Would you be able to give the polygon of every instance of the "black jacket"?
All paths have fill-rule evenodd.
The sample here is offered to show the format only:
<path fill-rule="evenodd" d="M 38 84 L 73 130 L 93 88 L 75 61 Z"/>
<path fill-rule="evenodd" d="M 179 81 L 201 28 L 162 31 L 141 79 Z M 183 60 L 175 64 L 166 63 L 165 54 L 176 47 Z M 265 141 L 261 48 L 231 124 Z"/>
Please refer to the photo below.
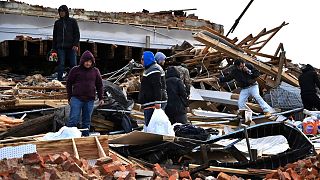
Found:
<path fill-rule="evenodd" d="M 69 12 L 66 12 L 66 16 L 55 21 L 53 32 L 53 46 L 52 44 L 53 49 L 66 49 L 74 47 L 72 46 L 77 46 L 79 45 L 80 35 L 79 29 L 77 21 L 73 18 L 69 17 Z"/>
<path fill-rule="evenodd" d="M 183 114 L 187 113 L 186 112 L 186 107 L 190 106 L 189 105 L 188 102 L 186 89 L 183 82 L 180 78 L 179 71 L 178 73 L 177 69 L 172 66 L 170 66 L 167 70 L 166 77 L 166 81 L 168 97 L 167 105 L 165 110 L 166 114 L 170 117 L 171 116 Z"/>
<path fill-rule="evenodd" d="M 143 77 L 141 79 L 141 83 L 139 95 L 138 100 L 141 104 L 143 108 L 152 106 L 155 104 L 159 104 L 167 102 L 167 98 L 166 87 L 164 79 L 165 78 L 163 69 L 159 65 L 154 62 L 154 63 L 147 67 L 143 73 Z"/>
<path fill-rule="evenodd" d="M 235 67 L 234 68 L 229 75 L 228 75 L 224 77 L 220 77 L 219 80 L 221 82 L 227 82 L 233 80 L 231 79 L 235 79 L 238 86 L 242 88 L 246 88 L 256 83 L 256 78 L 259 77 L 260 73 L 257 69 L 255 69 L 253 65 L 249 63 L 245 63 L 246 67 L 251 71 L 251 73 L 245 72 Z"/>
<path fill-rule="evenodd" d="M 299 79 L 299 83 L 301 90 L 301 95 L 314 94 L 316 94 L 316 85 L 319 89 L 320 87 L 320 82 L 317 74 L 315 70 L 312 66 L 308 64 L 303 70 L 302 68 L 302 74 L 299 76 L 298 81 Z"/>

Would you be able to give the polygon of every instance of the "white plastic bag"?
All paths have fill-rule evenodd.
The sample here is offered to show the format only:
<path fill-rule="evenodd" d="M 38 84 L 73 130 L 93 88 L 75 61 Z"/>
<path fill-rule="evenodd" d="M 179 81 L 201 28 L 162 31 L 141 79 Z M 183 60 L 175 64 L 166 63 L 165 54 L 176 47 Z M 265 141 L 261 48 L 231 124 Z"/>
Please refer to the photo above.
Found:
<path fill-rule="evenodd" d="M 159 134 L 169 136 L 175 136 L 175 134 L 173 128 L 169 119 L 165 113 L 162 109 L 155 109 L 153 113 L 149 123 L 147 127 L 146 128 L 146 132 L 157 134 Z"/>
<path fill-rule="evenodd" d="M 77 138 L 81 137 L 81 131 L 76 127 L 69 127 L 63 126 L 59 131 L 54 133 L 52 132 L 47 133 L 43 138 L 43 140 L 55 140 Z"/>

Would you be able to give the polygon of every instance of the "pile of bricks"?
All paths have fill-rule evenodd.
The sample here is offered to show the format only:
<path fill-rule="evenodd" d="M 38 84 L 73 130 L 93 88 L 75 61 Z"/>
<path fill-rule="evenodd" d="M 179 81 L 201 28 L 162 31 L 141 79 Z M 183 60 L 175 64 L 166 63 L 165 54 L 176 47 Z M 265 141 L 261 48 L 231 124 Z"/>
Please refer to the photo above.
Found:
<path fill-rule="evenodd" d="M 319 154 L 316 156 L 310 157 L 293 163 L 287 164 L 284 168 L 282 167 L 278 168 L 277 172 L 269 174 L 266 175 L 266 179 L 280 179 L 289 180 L 294 179 L 292 180 L 307 179 L 319 179 L 320 177 L 320 171 L 319 173 L 320 167 L 320 156 Z"/>
<path fill-rule="evenodd" d="M 188 171 L 166 170 L 158 164 L 155 164 L 153 170 L 144 169 L 135 165 L 124 165 L 114 154 L 105 158 L 98 159 L 94 166 L 90 166 L 87 160 L 83 159 L 78 159 L 72 156 L 69 153 L 65 152 L 64 153 L 51 155 L 41 156 L 38 153 L 26 154 L 22 158 L 6 159 L 0 161 L 0 179 L 17 179 L 21 180 L 34 179 L 78 179 L 82 180 L 89 179 L 128 179 L 133 180 L 139 177 L 148 177 L 152 179 L 192 179 Z"/>

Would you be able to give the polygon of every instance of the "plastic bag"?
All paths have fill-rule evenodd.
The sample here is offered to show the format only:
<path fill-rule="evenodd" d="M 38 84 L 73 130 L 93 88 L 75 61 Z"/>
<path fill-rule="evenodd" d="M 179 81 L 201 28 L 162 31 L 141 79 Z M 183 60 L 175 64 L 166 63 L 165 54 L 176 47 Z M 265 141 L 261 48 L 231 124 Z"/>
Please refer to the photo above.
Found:
<path fill-rule="evenodd" d="M 69 127 L 63 126 L 59 131 L 54 133 L 52 132 L 47 133 L 43 138 L 43 140 L 55 140 L 66 139 L 77 138 L 81 137 L 81 131 L 76 127 Z"/>
<path fill-rule="evenodd" d="M 147 132 L 151 133 L 164 135 L 169 136 L 175 136 L 175 134 L 173 128 L 169 119 L 165 113 L 162 109 L 155 109 L 153 113 L 149 123 L 145 130 Z"/>

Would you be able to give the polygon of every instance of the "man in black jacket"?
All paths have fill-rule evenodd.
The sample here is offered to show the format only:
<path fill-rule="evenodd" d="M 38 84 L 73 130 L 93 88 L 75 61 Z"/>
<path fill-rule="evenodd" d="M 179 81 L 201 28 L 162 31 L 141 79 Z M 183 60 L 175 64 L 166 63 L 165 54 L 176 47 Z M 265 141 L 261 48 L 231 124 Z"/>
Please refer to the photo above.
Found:
<path fill-rule="evenodd" d="M 143 64 L 144 68 L 143 76 L 141 79 L 141 83 L 139 95 L 138 99 L 141 104 L 144 111 L 145 125 L 148 126 L 150 120 L 152 115 L 155 108 L 157 109 L 161 108 L 161 104 L 165 103 L 167 102 L 166 91 L 165 78 L 163 70 L 160 65 L 157 64 L 153 53 L 149 51 L 145 51 L 142 58 L 141 63 Z"/>
<path fill-rule="evenodd" d="M 317 74 L 314 68 L 309 64 L 308 64 L 303 68 L 302 69 L 302 73 L 299 77 L 299 83 L 301 90 L 301 97 L 303 104 L 304 108 L 308 110 L 313 110 L 313 108 L 316 108 L 318 110 L 320 110 L 320 99 L 317 94 L 316 85 L 320 90 L 320 82 Z"/>
<path fill-rule="evenodd" d="M 270 116 L 271 114 L 270 113 L 272 109 L 263 99 L 260 95 L 259 93 L 259 89 L 258 84 L 256 80 L 257 77 L 259 77 L 260 73 L 257 69 L 256 70 L 252 64 L 246 63 L 241 59 L 236 59 L 234 63 L 235 68 L 232 71 L 228 76 L 224 77 L 220 77 L 219 80 L 221 82 L 227 82 L 233 79 L 235 79 L 238 85 L 238 86 L 242 88 L 240 94 L 238 102 L 238 106 L 239 110 L 242 110 L 246 109 L 246 103 L 250 95 L 253 96 L 262 109 L 265 114 L 265 115 Z"/>
<path fill-rule="evenodd" d="M 166 77 L 166 81 L 168 97 L 167 105 L 165 111 L 169 119 L 172 124 L 177 123 L 187 124 L 187 108 L 189 105 L 188 101 L 188 97 L 185 85 L 184 85 L 182 80 L 180 79 L 180 75 L 178 70 L 175 67 L 171 66 L 167 69 Z"/>
<path fill-rule="evenodd" d="M 69 13 L 67 5 L 63 5 L 58 8 L 58 10 L 60 18 L 56 21 L 55 22 L 53 32 L 53 49 L 57 51 L 58 53 L 58 80 L 60 81 L 64 80 L 62 78 L 64 70 L 65 60 L 67 59 L 69 60 L 70 68 L 77 65 L 77 54 L 79 43 L 80 37 L 79 28 L 77 22 L 74 18 L 69 17 Z"/>

